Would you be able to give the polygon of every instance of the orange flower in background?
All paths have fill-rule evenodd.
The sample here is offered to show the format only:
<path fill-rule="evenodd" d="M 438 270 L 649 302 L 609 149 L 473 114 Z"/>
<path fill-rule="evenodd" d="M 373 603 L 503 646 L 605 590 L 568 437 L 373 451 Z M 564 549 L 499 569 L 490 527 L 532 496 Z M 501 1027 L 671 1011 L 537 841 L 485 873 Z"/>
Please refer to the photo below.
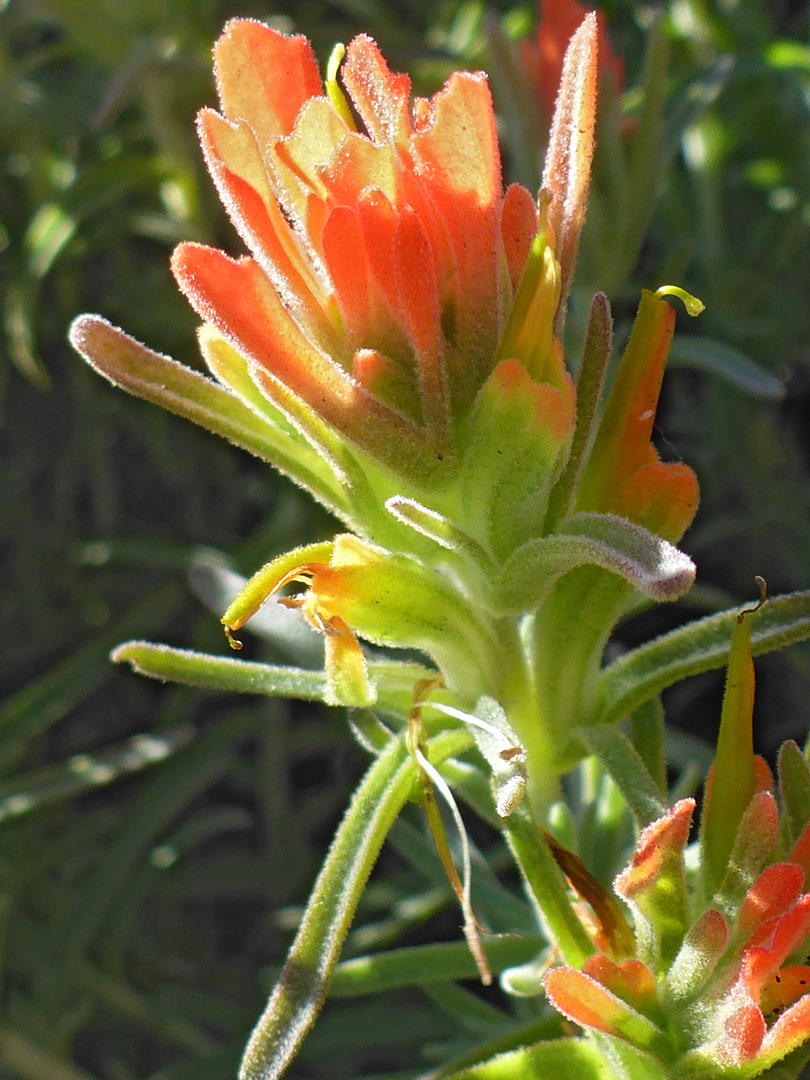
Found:
<path fill-rule="evenodd" d="M 492 368 L 504 322 L 538 225 L 538 208 L 528 191 L 516 185 L 503 192 L 494 117 L 488 85 L 482 73 L 457 72 L 431 100 L 417 98 L 410 108 L 410 79 L 390 71 L 373 40 L 361 35 L 349 45 L 342 71 L 348 102 L 333 78 L 325 96 L 311 46 L 302 36 L 286 37 L 253 20 L 234 20 L 227 26 L 214 51 L 222 113 L 207 109 L 199 115 L 199 130 L 206 160 L 224 203 L 252 255 L 237 260 L 202 244 L 180 244 L 172 264 L 179 284 L 201 317 L 250 362 L 252 378 L 272 401 L 284 386 L 356 445 L 403 472 L 426 457 L 434 464 L 452 442 L 453 421 L 468 407 Z"/>
<path fill-rule="evenodd" d="M 574 0 L 540 0 L 538 25 L 535 39 L 526 38 L 521 43 L 521 58 L 528 77 L 538 92 L 545 118 L 550 119 L 553 114 L 566 50 L 571 37 L 584 18 L 592 9 Z M 623 60 L 612 49 L 602 13 L 596 12 L 598 28 L 599 79 L 610 78 L 617 93 L 623 86 Z"/>

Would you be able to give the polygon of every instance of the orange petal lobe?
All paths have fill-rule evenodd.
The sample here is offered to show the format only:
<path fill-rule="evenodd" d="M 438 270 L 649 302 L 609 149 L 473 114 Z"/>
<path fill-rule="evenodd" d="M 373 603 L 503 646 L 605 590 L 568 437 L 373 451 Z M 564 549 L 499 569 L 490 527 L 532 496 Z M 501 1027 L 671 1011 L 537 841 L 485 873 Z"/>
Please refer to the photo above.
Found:
<path fill-rule="evenodd" d="M 665 463 L 656 461 L 637 470 L 614 503 L 613 511 L 673 543 L 678 541 L 694 518 L 699 502 L 699 489 L 696 475 L 690 467 L 679 463 Z"/>
<path fill-rule="evenodd" d="M 595 979 L 618 997 L 643 1011 L 657 1003 L 656 981 L 652 971 L 640 960 L 632 958 L 618 963 L 603 954 L 595 954 L 588 958 L 583 966 L 583 973 Z"/>
<path fill-rule="evenodd" d="M 517 289 L 528 256 L 532 241 L 538 230 L 538 215 L 537 204 L 527 189 L 518 184 L 512 184 L 506 191 L 502 208 L 501 227 L 507 265 L 513 290 Z"/>
<path fill-rule="evenodd" d="M 766 1059 L 772 1057 L 779 1057 L 803 1044 L 810 1035 L 810 994 L 805 994 L 800 1000 L 781 1015 L 765 1037 L 762 1048 L 763 1055 Z"/>
<path fill-rule="evenodd" d="M 724 1037 L 721 1041 L 719 1049 L 721 1055 L 730 1064 L 740 1064 L 751 1059 L 758 1053 L 766 1033 L 766 1024 L 761 1010 L 756 1005 L 745 1005 L 734 1012 L 726 1021 L 724 1027 Z"/>
<path fill-rule="evenodd" d="M 347 206 L 337 206 L 330 211 L 325 222 L 321 239 L 325 264 L 334 287 L 347 332 L 356 348 L 360 343 L 360 336 L 367 324 L 371 304 L 368 261 L 366 257 L 360 220 L 355 210 Z"/>
<path fill-rule="evenodd" d="M 304 396 L 316 388 L 322 393 L 327 389 L 331 398 L 348 402 L 351 396 L 351 383 L 337 366 L 308 342 L 282 305 L 277 295 L 256 263 L 250 259 L 233 260 L 219 250 L 187 242 L 176 249 L 172 261 L 172 268 L 179 285 L 201 317 L 216 327 L 238 350 L 256 360 Z"/>
<path fill-rule="evenodd" d="M 235 261 L 215 249 L 193 244 L 181 244 L 173 255 L 172 268 L 179 285 L 201 317 L 212 324 L 234 348 L 258 364 L 254 378 L 261 386 L 264 375 L 277 379 L 333 426 L 361 446 L 367 447 L 384 460 L 415 450 L 423 444 L 420 433 L 411 422 L 393 412 L 365 391 L 329 358 L 314 347 L 303 335 L 255 262 L 249 259 Z"/>
<path fill-rule="evenodd" d="M 427 237 L 415 212 L 407 208 L 400 216 L 395 238 L 398 289 L 402 308 L 418 364 L 425 420 L 429 429 L 441 431 L 446 429 L 449 415 L 445 374 L 443 362 L 443 339 L 433 256 Z"/>
<path fill-rule="evenodd" d="M 374 41 L 366 35 L 359 35 L 350 43 L 342 73 L 344 83 L 371 139 L 378 144 L 386 142 L 402 145 L 406 143 L 411 130 L 409 107 L 411 86 L 410 80 L 406 75 L 392 73 Z"/>
<path fill-rule="evenodd" d="M 777 863 L 766 868 L 748 891 L 743 901 L 738 918 L 738 927 L 740 932 L 748 937 L 756 931 L 767 921 L 786 912 L 798 899 L 802 890 L 805 875 L 800 867 L 791 863 Z"/>
<path fill-rule="evenodd" d="M 301 254 L 290 227 L 269 187 L 265 169 L 252 132 L 244 123 L 233 125 L 211 110 L 202 110 L 198 124 L 201 142 L 208 166 L 224 205 L 244 242 L 275 286 L 289 301 L 297 316 L 317 335 L 329 343 L 333 333 L 322 309 L 319 285 Z"/>
<path fill-rule="evenodd" d="M 318 66 L 309 43 L 303 36 L 286 37 L 258 21 L 249 19 L 235 19 L 228 23 L 214 50 L 217 84 L 222 108 L 229 120 L 244 119 L 250 124 L 263 148 L 273 136 L 290 132 L 303 105 L 308 99 L 323 93 Z"/>
<path fill-rule="evenodd" d="M 631 865 L 619 874 L 614 884 L 615 889 L 622 897 L 629 898 L 652 884 L 660 875 L 664 866 L 673 855 L 682 851 L 688 838 L 695 806 L 694 799 L 681 799 L 666 814 L 643 829 Z"/>

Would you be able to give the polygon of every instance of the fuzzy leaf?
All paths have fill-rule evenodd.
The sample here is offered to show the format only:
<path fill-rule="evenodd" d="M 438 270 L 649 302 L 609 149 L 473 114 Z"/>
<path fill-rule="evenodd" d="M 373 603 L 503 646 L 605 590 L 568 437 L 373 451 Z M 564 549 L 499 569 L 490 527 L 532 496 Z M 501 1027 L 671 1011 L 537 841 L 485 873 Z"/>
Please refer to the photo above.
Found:
<path fill-rule="evenodd" d="M 559 534 L 527 542 L 508 559 L 494 586 L 494 602 L 498 610 L 515 613 L 535 607 L 558 577 L 582 565 L 594 565 L 622 577 L 644 595 L 659 601 L 675 600 L 689 589 L 694 580 L 695 568 L 691 559 L 671 544 L 643 528 L 613 514 L 580 513 L 563 522 Z"/>
<path fill-rule="evenodd" d="M 341 516 L 348 517 L 344 499 L 329 468 L 313 449 L 271 422 L 267 417 L 260 417 L 231 392 L 211 380 L 164 355 L 152 351 L 99 316 L 83 315 L 74 320 L 70 329 L 70 343 L 95 370 L 115 384 L 146 400 L 156 403 L 220 435 L 258 457 L 275 465 Z"/>
<path fill-rule="evenodd" d="M 729 942 L 730 932 L 727 921 L 717 909 L 709 908 L 688 931 L 665 978 L 666 989 L 672 1000 L 679 1003 L 690 998 L 695 998 L 702 987 L 714 971 Z"/>
<path fill-rule="evenodd" d="M 786 742 L 780 747 L 778 759 L 778 772 L 780 792 L 783 810 L 787 821 L 790 842 L 795 842 L 803 832 L 810 820 L 810 769 L 807 760 L 795 742 L 791 740 Z"/>
<path fill-rule="evenodd" d="M 738 608 L 701 619 L 668 633 L 626 654 L 608 666 L 599 676 L 594 712 L 595 722 L 614 722 L 626 716 L 640 704 L 667 687 L 689 676 L 724 666 L 729 658 L 732 633 L 737 616 L 742 609 Z M 757 612 L 749 616 L 753 656 L 774 650 L 810 637 L 810 592 L 799 592 L 771 599 Z"/>
<path fill-rule="evenodd" d="M 435 944 L 399 948 L 366 956 L 356 957 L 340 963 L 335 970 L 329 997 L 346 998 L 376 993 L 408 986 L 422 986 L 458 980 L 476 979 L 477 973 L 475 962 L 465 942 L 443 942 Z M 506 935 L 494 938 L 487 943 L 487 955 L 494 973 L 499 973 L 510 966 L 527 962 L 547 943 L 541 936 L 519 937 Z"/>
<path fill-rule="evenodd" d="M 566 879 L 556 860 L 546 839 L 533 820 L 521 807 L 504 822 L 506 834 L 530 896 L 534 902 L 551 937 L 565 962 L 579 968 L 594 951 L 595 947 L 572 905 Z"/>
<path fill-rule="evenodd" d="M 616 1075 L 603 1055 L 592 1042 L 579 1039 L 567 1038 L 539 1042 L 530 1047 L 523 1047 L 497 1056 L 473 1067 L 443 1076 L 443 1080 L 525 1080 L 529 1078 L 556 1077 L 567 1080 L 615 1080 Z M 652 1073 L 649 1080 L 659 1080 L 658 1074 Z"/>
<path fill-rule="evenodd" d="M 288 697 L 312 701 L 325 701 L 328 680 L 323 672 L 245 661 L 225 656 L 218 656 L 142 641 L 131 641 L 119 645 L 111 655 L 115 662 L 129 662 L 138 673 L 164 681 L 171 681 L 218 691 Z M 419 680 L 435 678 L 436 672 L 417 664 L 388 661 L 377 661 L 368 664 L 371 679 L 378 684 L 377 706 L 405 713 L 411 705 L 414 684 Z"/>
<path fill-rule="evenodd" d="M 283 1073 L 315 1019 L 327 993 L 331 976 L 360 898 L 386 835 L 412 791 L 416 771 L 403 739 L 397 739 L 372 764 L 360 785 L 337 831 L 312 892 L 300 926 L 272 996 L 249 1041 L 240 1070 L 240 1080 L 270 1080 Z M 428 744 L 427 753 L 434 763 L 468 748 L 473 741 L 466 731 L 457 730 L 439 735 Z"/>
<path fill-rule="evenodd" d="M 600 725 L 596 728 L 578 728 L 577 733 L 593 754 L 598 758 L 621 792 L 638 826 L 643 828 L 666 813 L 666 805 L 655 782 L 635 748 L 623 732 L 613 726 Z"/>
<path fill-rule="evenodd" d="M 665 714 L 659 697 L 654 697 L 640 705 L 630 716 L 630 737 L 633 745 L 661 793 L 667 793 L 667 758 L 665 750 L 666 732 Z"/>

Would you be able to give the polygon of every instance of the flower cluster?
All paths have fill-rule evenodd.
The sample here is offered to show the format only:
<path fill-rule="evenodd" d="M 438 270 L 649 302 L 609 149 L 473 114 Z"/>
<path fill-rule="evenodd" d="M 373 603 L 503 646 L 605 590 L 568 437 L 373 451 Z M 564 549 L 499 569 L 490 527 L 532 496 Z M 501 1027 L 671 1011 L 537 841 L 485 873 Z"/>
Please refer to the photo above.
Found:
<path fill-rule="evenodd" d="M 713 1077 L 732 1071 L 735 1077 L 755 1076 L 810 1038 L 810 967 L 795 960 L 806 958 L 810 927 L 810 892 L 805 892 L 810 827 L 783 860 L 769 862 L 777 850 L 779 823 L 774 796 L 766 789 L 754 799 L 742 825 L 749 854 L 747 872 L 753 870 L 752 848 L 764 868 L 741 896 L 733 890 L 741 875 L 740 863 L 729 867 L 729 881 L 721 890 L 716 903 L 692 920 L 685 883 L 684 852 L 694 809 L 694 800 L 683 800 L 643 832 L 631 866 L 616 878 L 614 891 L 632 907 L 636 920 L 639 957 L 616 959 L 598 952 L 580 969 L 556 968 L 546 978 L 546 992 L 554 1005 L 578 1025 L 632 1044 L 673 1069 L 666 1075 Z"/>
<path fill-rule="evenodd" d="M 565 362 L 562 343 L 565 309 L 585 214 L 596 110 L 598 24 L 590 14 L 574 35 L 566 57 L 540 197 L 517 185 L 503 189 L 492 101 L 484 74 L 456 72 L 432 99 L 412 98 L 409 79 L 390 71 L 375 43 L 364 35 L 335 51 L 323 85 L 310 44 L 248 19 L 229 22 L 214 51 L 221 111 L 202 109 L 198 124 L 204 156 L 219 193 L 250 255 L 238 259 L 201 244 L 181 243 L 172 259 L 173 274 L 203 321 L 198 340 L 214 382 L 148 350 L 96 316 L 76 320 L 71 339 L 88 360 L 112 380 L 195 420 L 266 458 L 306 487 L 351 528 L 325 560 L 292 553 L 260 571 L 222 621 L 232 635 L 278 586 L 301 580 L 313 590 L 301 610 L 327 637 L 328 700 L 366 704 L 376 696 L 355 634 L 375 643 L 425 650 L 464 707 L 488 693 L 507 709 L 537 771 L 560 771 L 575 751 L 559 734 L 581 719 L 606 639 L 637 590 L 657 600 L 674 599 L 691 585 L 695 567 L 674 547 L 697 509 L 697 483 L 689 467 L 660 461 L 650 439 L 676 314 L 663 295 L 644 292 L 629 343 L 600 421 L 599 401 L 611 346 L 611 317 L 605 296 L 595 298 L 576 388 Z M 558 614 L 583 587 L 594 592 L 593 617 L 574 640 Z M 519 619 L 537 611 L 537 657 L 522 656 L 515 642 Z M 536 708 L 520 687 L 528 666 L 538 667 Z M 563 676 L 579 696 L 563 703 L 547 680 Z"/>

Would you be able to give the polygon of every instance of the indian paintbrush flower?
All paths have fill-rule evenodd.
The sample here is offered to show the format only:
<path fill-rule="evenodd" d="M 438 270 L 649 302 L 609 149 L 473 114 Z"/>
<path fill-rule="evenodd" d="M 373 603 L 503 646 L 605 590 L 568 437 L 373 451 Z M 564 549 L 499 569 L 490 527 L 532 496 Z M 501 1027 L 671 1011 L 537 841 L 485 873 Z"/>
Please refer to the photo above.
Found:
<path fill-rule="evenodd" d="M 662 291 L 646 293 L 601 423 L 596 419 L 611 342 L 611 316 L 604 296 L 595 298 L 577 387 L 569 373 L 562 347 L 565 308 L 585 215 L 596 109 L 598 25 L 590 14 L 573 36 L 564 66 L 539 198 L 517 184 L 503 189 L 493 107 L 484 74 L 457 71 L 432 99 L 412 98 L 408 77 L 390 71 L 374 41 L 363 35 L 333 53 L 323 85 L 310 44 L 248 19 L 229 22 L 214 51 L 220 110 L 202 109 L 197 124 L 206 164 L 249 254 L 236 259 L 203 244 L 181 243 L 171 261 L 176 280 L 203 321 L 198 341 L 214 382 L 148 350 L 96 316 L 77 319 L 71 339 L 86 358 L 113 381 L 202 423 L 270 461 L 311 491 L 352 529 L 317 557 L 295 551 L 259 571 L 224 622 L 232 632 L 275 590 L 296 580 L 310 587 L 295 603 L 326 638 L 328 701 L 367 705 L 374 697 L 356 635 L 385 646 L 419 648 L 430 656 L 463 708 L 487 694 L 502 704 L 527 750 L 530 774 L 557 773 L 581 753 L 564 733 L 583 719 L 604 643 L 637 590 L 656 600 L 676 599 L 694 580 L 693 563 L 674 547 L 698 505 L 695 476 L 686 466 L 659 462 L 650 438 L 675 316 Z M 571 635 L 557 608 L 585 580 L 595 592 L 582 633 Z M 536 613 L 535 648 L 527 648 L 520 620 Z M 548 678 L 566 680 L 568 699 L 556 697 Z"/>
<path fill-rule="evenodd" d="M 591 13 L 567 47 L 538 197 L 519 185 L 503 186 L 493 107 L 483 73 L 457 72 L 432 99 L 412 98 L 409 79 L 390 71 L 374 41 L 364 35 L 332 54 L 323 84 L 309 43 L 245 18 L 229 22 L 214 51 L 220 110 L 203 109 L 197 127 L 209 172 L 249 254 L 238 259 L 203 244 L 180 244 L 171 261 L 176 280 L 202 321 L 198 343 L 213 380 L 147 349 L 96 315 L 75 320 L 71 340 L 88 361 L 115 383 L 206 426 L 276 466 L 318 498 L 350 530 L 273 558 L 244 585 L 221 619 L 230 642 L 270 597 L 295 610 L 324 637 L 325 674 L 132 643 L 118 652 L 152 673 L 203 685 L 293 695 L 361 708 L 353 727 L 376 758 L 336 836 L 276 989 L 247 1049 L 242 1075 L 253 1080 L 280 1075 L 315 1016 L 377 852 L 404 802 L 420 796 L 445 870 L 463 907 L 465 934 L 484 981 L 492 970 L 471 897 L 472 858 L 464 840 L 460 875 L 433 794 L 441 792 L 463 837 L 463 819 L 439 763 L 451 755 L 478 754 L 454 765 L 478 774 L 471 801 L 503 827 L 555 956 L 566 961 L 546 975 L 546 993 L 561 1013 L 590 1032 L 599 1075 L 672 1078 L 754 1075 L 805 1042 L 810 1025 L 805 941 L 810 933 L 810 769 L 786 750 L 781 827 L 769 772 L 754 758 L 750 735 L 753 677 L 745 617 L 737 623 L 715 770 L 707 788 L 696 867 L 685 856 L 695 804 L 682 799 L 664 813 L 663 728 L 634 745 L 603 723 L 604 649 L 616 624 L 640 599 L 677 600 L 695 579 L 692 561 L 675 547 L 695 514 L 699 490 L 691 468 L 660 460 L 651 437 L 676 315 L 666 296 L 677 295 L 694 315 L 700 304 L 674 286 L 645 292 L 604 408 L 601 400 L 612 347 L 612 319 L 605 294 L 593 297 L 580 364 L 565 362 L 565 319 L 586 209 L 596 117 L 599 26 Z M 542 824 L 562 805 L 560 775 L 592 751 L 615 782 L 615 791 L 646 825 L 631 864 L 607 893 L 596 874 Z M 675 677 L 656 669 L 643 668 L 608 719 L 621 720 Z M 417 650 L 432 666 L 368 656 L 361 640 L 381 648 Z M 790 798 L 789 770 L 800 776 L 804 801 Z M 540 967 L 525 964 L 523 986 L 538 985 Z"/>

